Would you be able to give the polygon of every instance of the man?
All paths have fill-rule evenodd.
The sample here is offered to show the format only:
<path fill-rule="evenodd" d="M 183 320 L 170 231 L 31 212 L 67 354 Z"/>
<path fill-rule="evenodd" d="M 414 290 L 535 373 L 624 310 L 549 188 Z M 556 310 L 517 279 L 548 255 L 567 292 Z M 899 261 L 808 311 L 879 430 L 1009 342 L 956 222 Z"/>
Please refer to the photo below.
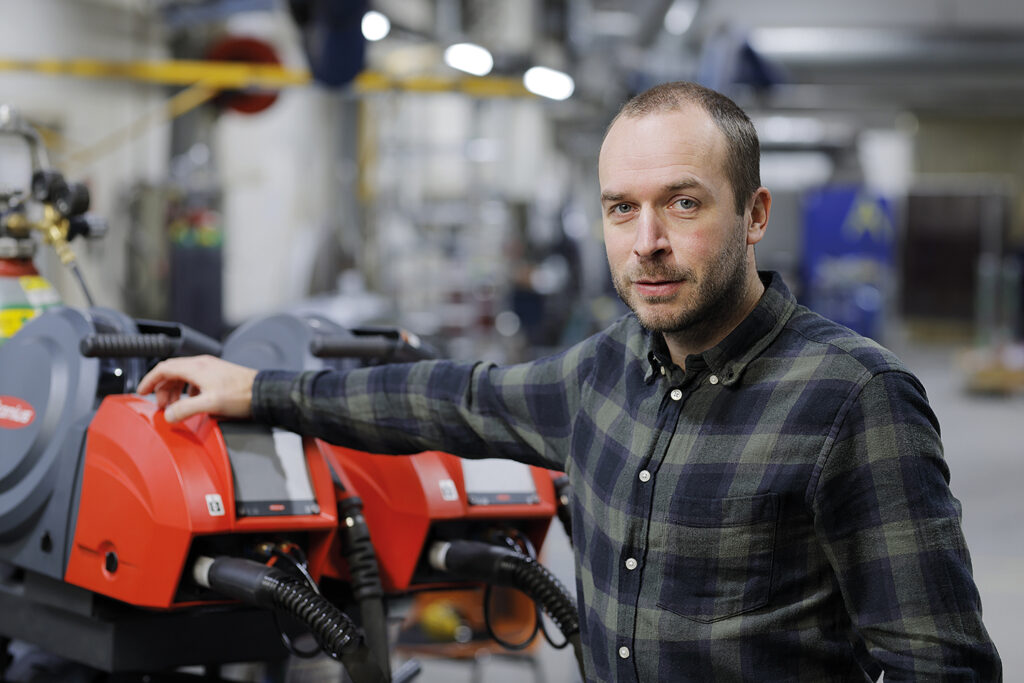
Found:
<path fill-rule="evenodd" d="M 1002 665 L 986 631 L 934 418 L 918 380 L 887 350 L 799 306 L 776 274 L 756 272 L 754 246 L 765 235 L 772 195 L 760 185 L 758 138 L 747 116 L 727 98 L 691 83 L 656 86 L 625 105 L 606 133 L 599 160 L 605 243 L 615 287 L 634 313 L 557 356 L 513 367 L 432 362 L 332 373 L 253 372 L 211 358 L 167 360 L 142 381 L 140 393 L 155 392 L 170 421 L 202 411 L 254 418 L 361 449 L 398 454 L 433 449 L 480 457 L 497 456 L 565 470 L 571 479 L 577 586 L 588 681 L 826 681 L 903 680 L 999 680 Z M 196 395 L 176 401 L 186 381 Z"/>

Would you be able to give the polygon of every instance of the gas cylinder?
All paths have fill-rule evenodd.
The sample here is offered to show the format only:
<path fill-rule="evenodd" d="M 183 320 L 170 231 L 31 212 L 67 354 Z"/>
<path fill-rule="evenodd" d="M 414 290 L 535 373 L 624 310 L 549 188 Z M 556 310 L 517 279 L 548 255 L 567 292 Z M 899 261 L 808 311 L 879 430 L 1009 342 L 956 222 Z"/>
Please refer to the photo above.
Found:
<path fill-rule="evenodd" d="M 61 299 L 57 291 L 49 281 L 40 275 L 30 258 L 7 258 L 0 250 L 0 346 L 15 334 L 27 321 L 38 315 L 47 308 L 61 304 Z"/>

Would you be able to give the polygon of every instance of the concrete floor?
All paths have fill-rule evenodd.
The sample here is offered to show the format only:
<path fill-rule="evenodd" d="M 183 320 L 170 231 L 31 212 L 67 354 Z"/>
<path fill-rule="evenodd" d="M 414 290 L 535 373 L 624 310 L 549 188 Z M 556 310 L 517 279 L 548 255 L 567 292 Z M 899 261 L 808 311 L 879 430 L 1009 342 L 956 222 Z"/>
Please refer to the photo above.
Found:
<path fill-rule="evenodd" d="M 951 488 L 963 505 L 963 525 L 972 557 L 975 575 L 983 600 L 985 623 L 1002 656 L 1006 683 L 1024 681 L 1024 584 L 1024 398 L 1024 393 L 1007 398 L 970 396 L 963 389 L 964 375 L 957 366 L 958 348 L 903 344 L 891 345 L 923 383 L 941 424 L 946 456 L 951 472 Z M 477 664 L 476 677 L 471 663 L 423 660 L 423 671 L 415 683 L 460 683 L 478 680 L 493 683 L 518 683 L 534 680 L 527 665 L 492 658 Z M 563 683 L 578 680 L 570 651 L 555 651 L 544 642 L 536 651 L 544 682 Z M 572 586 L 571 551 L 557 524 L 544 548 L 544 561 L 567 585 Z"/>

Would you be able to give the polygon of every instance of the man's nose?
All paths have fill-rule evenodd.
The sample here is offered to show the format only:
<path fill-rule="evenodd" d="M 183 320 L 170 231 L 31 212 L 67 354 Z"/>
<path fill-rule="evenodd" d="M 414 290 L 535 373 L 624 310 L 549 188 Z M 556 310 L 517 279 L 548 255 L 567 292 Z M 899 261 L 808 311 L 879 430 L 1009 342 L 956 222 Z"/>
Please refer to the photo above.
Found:
<path fill-rule="evenodd" d="M 643 208 L 637 218 L 637 226 L 633 251 L 639 258 L 647 258 L 669 252 L 671 248 L 662 218 L 653 209 Z"/>

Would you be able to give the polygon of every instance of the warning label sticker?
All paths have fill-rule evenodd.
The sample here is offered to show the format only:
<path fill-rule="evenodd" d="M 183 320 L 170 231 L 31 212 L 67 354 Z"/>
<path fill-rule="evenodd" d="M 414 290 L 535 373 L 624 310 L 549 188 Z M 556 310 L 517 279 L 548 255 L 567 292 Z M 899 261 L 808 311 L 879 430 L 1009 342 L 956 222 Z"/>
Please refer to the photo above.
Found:
<path fill-rule="evenodd" d="M 28 307 L 10 307 L 0 309 L 0 343 L 14 335 L 25 323 L 36 315 L 35 309 Z"/>
<path fill-rule="evenodd" d="M 60 298 L 58 292 L 53 287 L 48 280 L 40 276 L 23 276 L 19 278 L 19 283 L 26 297 L 33 307 L 40 308 L 55 305 L 60 303 Z"/>

